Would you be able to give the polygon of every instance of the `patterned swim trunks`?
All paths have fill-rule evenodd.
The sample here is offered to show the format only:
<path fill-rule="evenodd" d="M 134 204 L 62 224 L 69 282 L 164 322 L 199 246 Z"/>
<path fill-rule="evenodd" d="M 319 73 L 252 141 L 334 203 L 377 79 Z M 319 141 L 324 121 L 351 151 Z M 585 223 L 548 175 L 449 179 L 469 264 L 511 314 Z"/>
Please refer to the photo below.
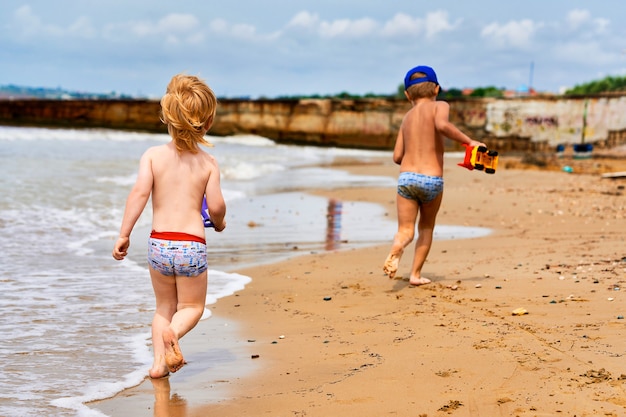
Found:
<path fill-rule="evenodd" d="M 196 236 L 182 233 L 170 232 L 155 232 L 153 231 L 149 239 L 148 258 L 149 265 L 155 270 L 166 276 L 178 276 L 195 277 L 206 271 L 208 267 L 207 262 L 206 244 L 205 240 Z"/>
<path fill-rule="evenodd" d="M 398 184 L 397 191 L 399 195 L 407 199 L 415 200 L 420 204 L 427 203 L 435 199 L 438 195 L 442 193 L 444 184 L 443 178 L 438 176 L 431 176 L 410 172 L 401 172 L 398 179 Z"/>

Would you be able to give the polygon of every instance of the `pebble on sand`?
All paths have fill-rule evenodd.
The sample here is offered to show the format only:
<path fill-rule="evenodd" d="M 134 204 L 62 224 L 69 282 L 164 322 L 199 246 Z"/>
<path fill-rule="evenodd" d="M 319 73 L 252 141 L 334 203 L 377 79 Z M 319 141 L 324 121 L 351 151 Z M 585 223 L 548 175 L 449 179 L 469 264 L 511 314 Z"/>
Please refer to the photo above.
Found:
<path fill-rule="evenodd" d="M 523 315 L 528 314 L 528 312 L 525 308 L 521 308 L 521 307 L 514 310 L 513 309 L 512 315 L 516 316 L 520 316 Z"/>

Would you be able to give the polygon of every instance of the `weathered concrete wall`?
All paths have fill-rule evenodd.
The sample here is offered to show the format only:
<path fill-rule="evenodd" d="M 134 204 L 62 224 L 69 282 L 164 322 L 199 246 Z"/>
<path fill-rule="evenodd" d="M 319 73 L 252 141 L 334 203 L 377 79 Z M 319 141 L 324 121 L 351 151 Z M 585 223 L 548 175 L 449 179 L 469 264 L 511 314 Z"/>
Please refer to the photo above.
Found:
<path fill-rule="evenodd" d="M 220 102 L 215 124 L 211 130 L 211 134 L 226 135 L 241 133 L 249 133 L 261 135 L 281 142 L 304 143 L 329 146 L 342 146 L 387 149 L 393 146 L 395 136 L 403 115 L 409 107 L 405 101 L 375 100 L 329 100 L 294 100 L 276 101 L 272 100 L 248 101 L 224 100 Z"/>
<path fill-rule="evenodd" d="M 594 143 L 600 146 L 613 146 L 624 142 L 624 133 L 626 133 L 626 96 L 615 96 L 611 97 L 599 97 L 556 99 L 539 99 L 493 100 L 486 103 L 486 121 L 484 128 L 486 135 L 498 143 L 511 142 L 512 138 L 527 139 L 534 146 L 547 146 L 552 147 L 558 144 Z"/>
<path fill-rule="evenodd" d="M 557 144 L 592 143 L 599 147 L 608 147 L 626 143 L 626 95 L 620 96 L 601 96 L 578 98 L 561 98 L 541 97 L 509 99 L 459 99 L 450 101 L 450 120 L 473 138 L 486 142 L 491 148 L 502 150 L 552 150 Z M 211 135 L 256 134 L 285 143 L 300 143 L 325 146 L 337 146 L 382 149 L 392 149 L 403 116 L 410 106 L 406 100 L 362 99 L 358 100 L 312 99 L 308 100 L 221 100 L 215 123 L 211 130 Z M 92 100 L 0 100 L 0 124 L 30 126 L 97 127 L 165 132 L 165 128 L 159 118 L 159 101 L 143 100 L 96 101 Z"/>
<path fill-rule="evenodd" d="M 115 129 L 142 130 L 151 131 L 165 131 L 159 118 L 160 106 L 159 101 L 141 100 L 46 100 L 0 100 L 0 124 L 30 126 L 74 127 L 78 128 L 91 127 L 99 127 Z"/>

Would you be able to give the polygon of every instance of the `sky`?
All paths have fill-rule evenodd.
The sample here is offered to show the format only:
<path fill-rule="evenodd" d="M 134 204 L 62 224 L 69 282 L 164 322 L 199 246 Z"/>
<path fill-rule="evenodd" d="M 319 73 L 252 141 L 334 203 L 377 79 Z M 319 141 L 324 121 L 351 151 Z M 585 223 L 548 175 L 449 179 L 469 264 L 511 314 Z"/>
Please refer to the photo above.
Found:
<path fill-rule="evenodd" d="M 539 91 L 554 92 L 608 76 L 626 76 L 626 8 L 616 1 L 534 0 L 507 2 L 500 0 L 441 0 L 436 2 L 417 0 L 184 0 L 176 1 L 154 0 L 3 0 L 0 4 L 0 85 L 61 88 L 73 91 L 122 94 L 159 98 L 173 74 L 185 73 L 202 77 L 221 98 L 274 98 L 284 96 L 349 93 L 354 94 L 395 94 L 407 71 L 418 64 L 434 67 L 443 88 L 471 88 L 492 86 L 514 90 L 528 85 Z"/>

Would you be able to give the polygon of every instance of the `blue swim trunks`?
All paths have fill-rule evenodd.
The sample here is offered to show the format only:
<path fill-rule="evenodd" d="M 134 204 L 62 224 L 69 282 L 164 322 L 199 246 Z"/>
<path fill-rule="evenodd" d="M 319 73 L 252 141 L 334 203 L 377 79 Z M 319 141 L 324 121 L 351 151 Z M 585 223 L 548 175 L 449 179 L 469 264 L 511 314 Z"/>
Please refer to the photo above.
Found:
<path fill-rule="evenodd" d="M 397 193 L 404 198 L 414 200 L 421 204 L 427 203 L 435 199 L 438 195 L 442 193 L 444 184 L 443 178 L 438 176 L 431 176 L 410 172 L 401 172 L 398 179 Z"/>
<path fill-rule="evenodd" d="M 149 265 L 155 270 L 166 276 L 176 276 L 195 277 L 206 271 L 208 267 L 207 262 L 206 243 L 203 239 L 196 236 L 181 233 L 165 232 L 153 232 L 149 240 L 148 257 Z"/>

